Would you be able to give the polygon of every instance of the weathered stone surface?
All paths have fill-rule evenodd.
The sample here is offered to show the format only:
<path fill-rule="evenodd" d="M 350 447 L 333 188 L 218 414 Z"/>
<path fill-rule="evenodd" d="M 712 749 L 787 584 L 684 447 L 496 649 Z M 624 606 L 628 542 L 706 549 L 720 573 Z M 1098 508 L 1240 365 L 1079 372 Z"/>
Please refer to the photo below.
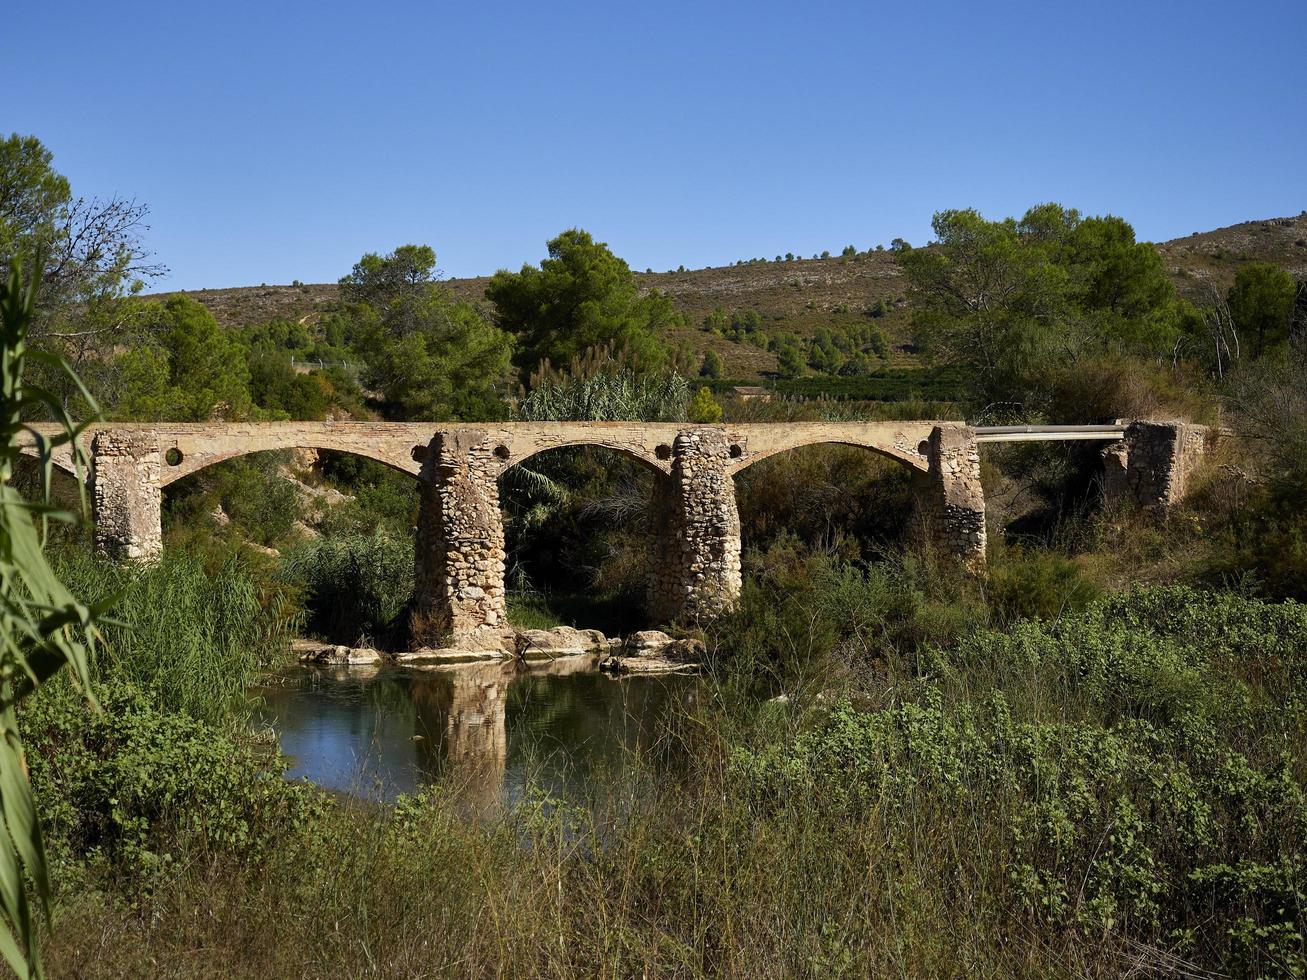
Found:
<path fill-rule="evenodd" d="M 944 423 L 933 428 L 926 445 L 927 471 L 915 475 L 914 488 L 919 518 L 928 543 L 942 553 L 957 558 L 969 567 L 980 569 L 985 563 L 987 536 L 984 492 L 981 484 L 979 452 L 974 430 L 960 423 Z"/>
<path fill-rule="evenodd" d="M 701 660 L 706 651 L 703 642 L 693 638 L 676 639 L 661 631 L 655 630 L 643 630 L 630 634 L 621 644 L 621 653 L 626 656 L 661 657 L 685 662 Z"/>
<path fill-rule="evenodd" d="M 931 422 L 751 424 L 691 427 L 672 423 L 525 423 L 449 424 L 362 422 L 288 423 L 171 423 L 92 426 L 87 437 L 94 456 L 94 496 L 99 550 L 133 560 L 152 560 L 160 554 L 159 488 L 215 462 L 256 451 L 296 449 L 306 465 L 317 450 L 348 452 L 371 458 L 418 477 L 423 486 L 417 550 L 417 585 L 412 620 L 417 639 L 443 651 L 502 652 L 507 627 L 504 588 L 504 545 L 496 479 L 506 468 L 543 450 L 572 445 L 601 445 L 640 460 L 659 473 L 649 594 L 650 609 L 660 621 L 709 619 L 734 605 L 740 589 L 740 539 L 732 476 L 758 460 L 805 444 L 834 443 L 867 447 L 906 464 L 916 472 L 920 520 L 932 545 L 973 565 L 983 564 L 986 539 L 984 501 L 974 432 L 960 423 Z M 1108 485 L 1118 483 L 1143 499 L 1163 505 L 1181 497 L 1203 444 L 1201 427 L 1136 422 L 1109 457 Z M 72 471 L 71 450 L 56 452 L 55 465 Z"/>
<path fill-rule="evenodd" d="M 671 447 L 672 471 L 669 480 L 662 481 L 656 494 L 652 572 L 650 578 L 648 602 L 650 615 L 661 622 L 697 622 L 715 617 L 735 605 L 741 589 L 740 524 L 731 474 L 732 444 L 724 430 L 705 427 L 685 430 L 677 435 Z"/>
<path fill-rule="evenodd" d="M 92 494 L 96 550 L 115 559 L 142 562 L 155 562 L 162 553 L 160 458 L 158 435 L 148 429 L 105 429 L 96 433 L 93 441 Z"/>
<path fill-rule="evenodd" d="M 424 469 L 415 553 L 415 586 L 411 616 L 411 632 L 415 643 L 437 642 L 443 646 L 475 645 L 473 633 L 500 634 L 507 623 L 504 577 L 505 547 L 498 492 L 495 444 L 482 432 L 462 430 L 436 434 L 429 447 Z"/>
<path fill-rule="evenodd" d="M 603 446 L 636 459 L 666 474 L 672 471 L 671 445 L 685 424 L 629 422 L 405 423 L 362 421 L 303 422 L 121 423 L 88 426 L 82 445 L 88 449 L 98 433 L 107 429 L 148 434 L 167 458 L 159 479 L 164 486 L 218 462 L 250 453 L 277 450 L 296 450 L 298 462 L 308 463 L 312 452 L 322 450 L 349 453 L 373 459 L 416 477 L 421 474 L 427 450 L 437 433 L 478 433 L 494 446 L 497 473 L 543 450 L 575 445 Z M 733 474 L 773 454 L 805 445 L 831 443 L 860 446 L 882 453 L 916 469 L 925 469 L 925 460 L 918 448 L 936 423 L 928 421 L 801 423 L 748 423 L 712 427 L 724 434 L 732 450 L 729 471 Z M 63 446 L 54 453 L 55 466 L 73 474 L 72 450 Z M 32 428 L 48 437 L 58 434 L 58 426 L 39 424 Z M 29 434 L 26 452 L 35 452 Z"/>
<path fill-rule="evenodd" d="M 1128 422 L 1124 440 L 1112 444 L 1102 452 L 1104 493 L 1111 500 L 1130 498 L 1151 509 L 1164 509 L 1182 500 L 1187 493 L 1191 475 L 1204 458 L 1209 433 L 1206 426 L 1174 421 L 1145 421 Z"/>
<path fill-rule="evenodd" d="M 547 630 L 524 630 L 508 627 L 497 630 L 481 630 L 449 638 L 449 645 L 424 647 L 414 650 L 395 653 L 394 657 L 398 662 L 410 664 L 439 663 L 451 664 L 484 661 L 504 661 L 516 658 L 532 661 L 546 661 L 572 657 L 601 655 L 609 652 L 621 642 L 607 638 L 598 630 L 562 626 Z"/>

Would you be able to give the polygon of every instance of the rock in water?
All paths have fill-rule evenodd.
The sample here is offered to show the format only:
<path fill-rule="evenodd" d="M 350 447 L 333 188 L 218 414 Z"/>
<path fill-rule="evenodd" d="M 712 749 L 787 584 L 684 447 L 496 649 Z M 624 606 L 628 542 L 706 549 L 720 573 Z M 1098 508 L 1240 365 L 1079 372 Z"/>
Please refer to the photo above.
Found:
<path fill-rule="evenodd" d="M 619 674 L 652 673 L 690 673 L 700 669 L 706 649 L 701 641 L 692 638 L 675 639 L 660 631 L 646 630 L 630 634 L 619 652 L 608 657 L 600 663 L 601 670 Z"/>
<path fill-rule="evenodd" d="M 353 665 L 376 664 L 381 660 L 381 655 L 377 650 L 369 648 L 357 648 L 341 645 L 317 645 L 303 648 L 300 653 L 300 662 L 305 663 L 331 665 Z"/>

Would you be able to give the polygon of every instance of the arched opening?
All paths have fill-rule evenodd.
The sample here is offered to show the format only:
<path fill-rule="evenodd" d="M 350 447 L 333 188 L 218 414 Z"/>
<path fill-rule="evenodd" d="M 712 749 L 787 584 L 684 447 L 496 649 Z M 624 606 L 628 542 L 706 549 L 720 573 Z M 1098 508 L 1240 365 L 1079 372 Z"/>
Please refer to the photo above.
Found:
<path fill-rule="evenodd" d="M 817 443 L 780 451 L 741 469 L 735 476 L 736 500 L 740 517 L 744 575 L 756 576 L 779 563 L 798 563 L 815 554 L 842 560 L 874 561 L 900 550 L 914 522 L 913 468 L 873 448 L 839 443 Z"/>
<path fill-rule="evenodd" d="M 258 556 L 278 582 L 291 585 L 304 613 L 303 628 L 307 634 L 327 641 L 352 645 L 390 645 L 403 633 L 402 616 L 413 590 L 413 543 L 420 482 L 409 474 L 365 456 L 333 450 L 276 449 L 250 453 L 210 464 L 163 486 L 162 517 L 165 550 L 185 548 L 216 554 L 237 550 Z"/>
<path fill-rule="evenodd" d="M 629 632 L 644 625 L 644 602 L 649 566 L 650 510 L 657 481 L 667 478 L 651 462 L 630 451 L 599 445 L 572 445 L 540 451 L 508 467 L 498 480 L 505 531 L 510 622 L 522 627 L 547 627 L 559 624 L 599 629 L 610 635 Z"/>

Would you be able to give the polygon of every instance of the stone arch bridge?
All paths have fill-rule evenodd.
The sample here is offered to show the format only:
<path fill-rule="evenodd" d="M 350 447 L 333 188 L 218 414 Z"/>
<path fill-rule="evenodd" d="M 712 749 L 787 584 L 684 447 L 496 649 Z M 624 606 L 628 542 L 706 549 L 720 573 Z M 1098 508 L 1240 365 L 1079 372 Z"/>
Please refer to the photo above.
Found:
<path fill-rule="evenodd" d="M 636 459 L 658 474 L 649 611 L 657 621 L 703 620 L 731 607 L 740 592 L 740 529 L 732 476 L 773 454 L 807 445 L 838 444 L 862 447 L 892 459 L 913 471 L 917 522 L 930 546 L 974 568 L 984 564 L 986 543 L 985 502 L 980 480 L 980 444 L 993 441 L 1093 439 L 1111 443 L 1104 453 L 1106 489 L 1152 506 L 1167 505 L 1182 496 L 1188 472 L 1204 450 L 1206 429 L 1182 423 L 1138 422 L 1108 426 L 975 428 L 959 422 L 933 421 L 706 425 L 624 422 L 401 423 L 345 422 L 100 424 L 89 427 L 79 442 L 89 467 L 97 550 L 117 558 L 151 562 L 161 553 L 161 489 L 216 462 L 256 452 L 287 449 L 331 450 L 370 458 L 416 477 L 421 485 L 413 617 L 415 640 L 463 643 L 506 626 L 504 535 L 496 479 L 508 468 L 546 450 L 570 446 L 601 446 Z M 54 466 L 79 477 L 70 445 L 54 449 Z M 38 438 L 53 438 L 55 426 L 35 425 L 28 430 L 26 452 L 35 455 Z"/>

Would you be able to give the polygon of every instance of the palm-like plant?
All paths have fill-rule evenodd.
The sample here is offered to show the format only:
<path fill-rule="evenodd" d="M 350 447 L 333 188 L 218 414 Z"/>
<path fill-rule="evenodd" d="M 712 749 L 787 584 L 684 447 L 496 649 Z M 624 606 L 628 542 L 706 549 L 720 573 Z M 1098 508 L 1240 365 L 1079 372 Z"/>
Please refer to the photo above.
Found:
<path fill-rule="evenodd" d="M 43 843 L 16 717 L 17 704 L 67 664 L 77 683 L 91 698 L 89 662 L 96 636 L 95 624 L 105 604 L 87 604 L 74 597 L 53 571 L 43 550 L 49 520 L 72 521 L 73 516 L 51 505 L 49 494 L 54 448 L 71 442 L 80 473 L 84 464 L 77 440 L 84 428 L 74 424 L 59 400 L 43 388 L 24 384 L 24 365 L 36 359 L 70 375 L 90 405 L 91 398 L 61 360 L 26 348 L 39 273 L 24 286 L 17 262 L 13 263 L 7 284 L 0 282 L 0 808 L 3 812 L 0 833 L 0 953 L 19 976 L 41 977 L 42 971 L 29 886 L 48 915 L 50 892 Z M 29 502 L 13 484 L 21 445 L 33 442 L 41 465 L 41 499 Z M 62 422 L 62 434 L 50 440 L 28 428 L 24 419 L 45 412 Z"/>

